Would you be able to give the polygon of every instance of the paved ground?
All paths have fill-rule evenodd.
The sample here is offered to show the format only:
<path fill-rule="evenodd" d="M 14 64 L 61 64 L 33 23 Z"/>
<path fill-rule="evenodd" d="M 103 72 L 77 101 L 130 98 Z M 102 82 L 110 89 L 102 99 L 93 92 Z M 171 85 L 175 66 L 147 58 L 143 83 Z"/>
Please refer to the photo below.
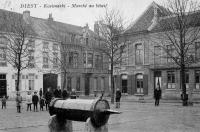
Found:
<path fill-rule="evenodd" d="M 193 106 L 188 107 L 184 107 L 179 103 L 163 103 L 158 107 L 154 107 L 153 102 L 145 103 L 134 102 L 128 101 L 130 102 L 123 102 L 119 111 L 124 112 L 119 115 L 111 115 L 109 121 L 109 132 L 200 132 L 200 104 L 196 104 Z M 37 112 L 27 112 L 24 105 L 23 108 L 22 113 L 18 114 L 16 111 L 15 102 L 9 100 L 7 109 L 5 110 L 0 109 L 0 132 L 48 132 L 47 123 L 49 119 L 49 114 L 47 111 Z M 78 132 L 82 132 L 84 129 L 84 122 L 73 122 L 73 127 L 74 131 Z M 110 106 L 114 109 L 113 105 Z"/>

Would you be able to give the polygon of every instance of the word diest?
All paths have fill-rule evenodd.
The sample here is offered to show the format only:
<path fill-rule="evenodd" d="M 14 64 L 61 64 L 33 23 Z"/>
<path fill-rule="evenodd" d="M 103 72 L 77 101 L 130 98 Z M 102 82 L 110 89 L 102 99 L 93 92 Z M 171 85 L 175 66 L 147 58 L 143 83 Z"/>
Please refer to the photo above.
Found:
<path fill-rule="evenodd" d="M 36 4 L 22 4 L 21 3 L 20 8 L 36 8 L 40 5 Z"/>
<path fill-rule="evenodd" d="M 22 4 L 21 3 L 20 8 L 64 8 L 67 6 L 64 4 L 30 4 L 24 3 L 26 4 Z"/>

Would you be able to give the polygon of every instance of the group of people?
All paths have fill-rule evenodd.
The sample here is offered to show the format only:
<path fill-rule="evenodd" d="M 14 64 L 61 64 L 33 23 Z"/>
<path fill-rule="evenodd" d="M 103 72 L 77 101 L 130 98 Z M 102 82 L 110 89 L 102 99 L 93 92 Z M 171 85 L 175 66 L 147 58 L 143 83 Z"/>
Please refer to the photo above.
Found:
<path fill-rule="evenodd" d="M 51 102 L 52 98 L 60 98 L 67 99 L 69 96 L 70 95 L 68 91 L 65 88 L 62 92 L 58 86 L 58 88 L 53 91 L 55 92 L 51 92 L 50 88 L 48 88 L 46 93 L 44 95 L 42 89 L 42 87 L 39 92 L 39 97 L 38 95 L 36 91 L 35 91 L 33 95 L 31 95 L 31 92 L 27 92 L 26 99 L 25 101 L 27 105 L 27 111 L 31 111 L 31 107 L 33 103 L 33 108 L 34 112 L 36 111 L 37 113 L 38 109 L 38 103 L 40 106 L 40 111 L 43 111 L 45 106 L 47 111 L 48 110 L 50 102 Z M 16 100 L 17 112 L 20 113 L 21 113 L 22 96 L 21 96 L 19 92 L 17 92 Z M 73 98 L 76 98 L 76 93 L 74 89 L 72 89 L 71 96 L 69 97 Z M 3 107 L 3 102 L 2 104 L 2 109 Z"/>

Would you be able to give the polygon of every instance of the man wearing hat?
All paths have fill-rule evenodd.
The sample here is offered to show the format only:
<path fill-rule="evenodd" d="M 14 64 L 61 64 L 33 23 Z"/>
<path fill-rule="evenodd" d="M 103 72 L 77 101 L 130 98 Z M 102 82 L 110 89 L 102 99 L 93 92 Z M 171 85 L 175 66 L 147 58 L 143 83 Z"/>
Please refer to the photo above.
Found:
<path fill-rule="evenodd" d="M 39 98 L 36 91 L 35 90 L 33 97 L 32 96 L 32 100 L 34 107 L 34 112 L 37 111 L 38 111 L 37 104 L 38 106 Z"/>
<path fill-rule="evenodd" d="M 120 108 L 120 104 L 121 92 L 119 88 L 117 88 L 116 95 L 116 108 Z"/>

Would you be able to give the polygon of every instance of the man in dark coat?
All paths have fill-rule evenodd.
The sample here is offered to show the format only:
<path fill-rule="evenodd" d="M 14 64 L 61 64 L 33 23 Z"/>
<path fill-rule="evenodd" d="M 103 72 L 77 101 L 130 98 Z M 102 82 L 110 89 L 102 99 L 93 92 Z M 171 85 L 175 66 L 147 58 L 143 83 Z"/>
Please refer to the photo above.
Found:
<path fill-rule="evenodd" d="M 37 111 L 38 111 L 38 110 L 37 106 L 39 101 L 39 96 L 38 98 L 37 92 L 34 92 L 34 94 L 32 98 L 32 100 L 34 107 L 34 112 Z"/>
<path fill-rule="evenodd" d="M 61 98 L 61 94 L 62 94 L 61 90 L 58 86 L 57 88 L 54 92 L 54 97 L 57 98 Z"/>
<path fill-rule="evenodd" d="M 159 78 L 157 84 L 157 85 L 155 89 L 154 90 L 154 96 L 155 102 L 155 106 L 159 106 L 159 101 L 161 98 L 161 92 Z"/>
<path fill-rule="evenodd" d="M 63 100 L 64 99 L 65 99 L 69 98 L 69 94 L 65 88 L 62 93 Z"/>
<path fill-rule="evenodd" d="M 116 92 L 116 99 L 115 97 L 116 101 L 116 108 L 120 108 L 120 105 L 121 93 L 120 89 L 118 88 Z"/>
<path fill-rule="evenodd" d="M 52 97 L 52 93 L 50 92 L 50 88 L 48 88 L 46 94 L 45 92 L 45 97 L 46 103 L 45 101 L 46 106 L 46 110 L 48 110 L 50 102 L 51 102 Z"/>

